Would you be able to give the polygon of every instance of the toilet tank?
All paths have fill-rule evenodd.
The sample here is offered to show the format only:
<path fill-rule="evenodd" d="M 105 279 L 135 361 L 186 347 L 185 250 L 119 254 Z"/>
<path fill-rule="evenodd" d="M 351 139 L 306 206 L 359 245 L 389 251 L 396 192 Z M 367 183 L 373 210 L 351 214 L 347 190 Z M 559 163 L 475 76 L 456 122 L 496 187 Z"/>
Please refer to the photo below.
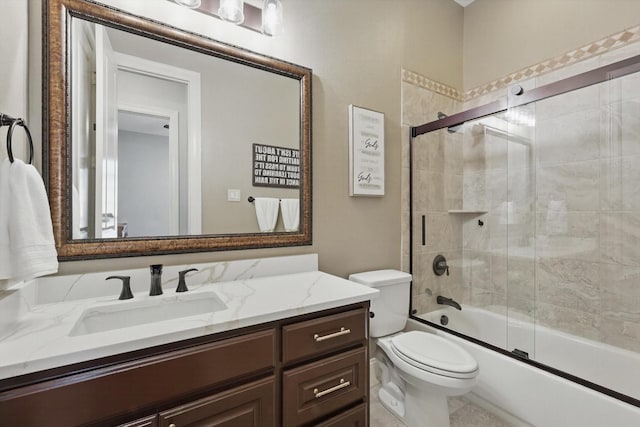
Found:
<path fill-rule="evenodd" d="M 411 274 L 395 270 L 378 270 L 376 271 L 364 272 L 349 275 L 349 280 L 357 283 L 376 288 L 380 291 L 379 296 L 371 301 L 371 312 L 373 316 L 370 321 L 370 333 L 372 337 L 379 337 L 402 331 L 406 324 L 408 318 L 410 299 L 410 285 L 412 277 Z"/>

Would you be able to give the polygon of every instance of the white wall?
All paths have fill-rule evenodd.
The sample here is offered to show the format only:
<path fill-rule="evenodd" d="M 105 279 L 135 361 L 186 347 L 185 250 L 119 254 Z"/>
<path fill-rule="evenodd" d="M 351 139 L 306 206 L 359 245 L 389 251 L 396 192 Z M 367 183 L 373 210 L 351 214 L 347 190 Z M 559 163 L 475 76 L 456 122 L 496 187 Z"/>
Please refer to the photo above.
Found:
<path fill-rule="evenodd" d="M 118 222 L 128 222 L 129 237 L 150 236 L 163 236 L 170 235 L 170 218 L 171 200 L 168 191 L 171 187 L 169 169 L 169 137 L 119 130 L 118 135 Z"/>
<path fill-rule="evenodd" d="M 0 112 L 18 118 L 24 118 L 31 130 L 30 121 L 27 115 L 28 108 L 27 101 L 28 61 L 27 49 L 29 34 L 23 31 L 28 25 L 28 3 L 21 0 L 3 0 L 1 7 L 4 18 L 0 30 L 0 52 L 1 56 L 0 77 Z M 28 151 L 24 134 L 21 129 L 15 130 L 12 144 L 14 156 L 28 162 Z M 7 157 L 5 137 L 8 127 L 1 127 L 0 132 L 0 160 Z"/>

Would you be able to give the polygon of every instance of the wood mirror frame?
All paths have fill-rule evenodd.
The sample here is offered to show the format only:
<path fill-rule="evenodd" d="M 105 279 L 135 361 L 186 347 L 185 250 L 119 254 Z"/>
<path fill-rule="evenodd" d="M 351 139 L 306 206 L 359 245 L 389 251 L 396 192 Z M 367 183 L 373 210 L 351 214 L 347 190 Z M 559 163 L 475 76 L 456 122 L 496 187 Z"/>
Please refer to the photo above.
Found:
<path fill-rule="evenodd" d="M 245 50 L 114 8 L 84 0 L 43 0 L 44 27 L 43 54 L 43 173 L 49 196 L 54 234 L 59 260 L 71 260 L 165 254 L 308 245 L 312 243 L 311 222 L 311 87 L 312 73 L 310 69 Z M 72 17 L 84 19 L 202 53 L 299 80 L 301 92 L 300 113 L 300 226 L 297 232 L 250 233 L 236 234 L 128 238 L 122 239 L 93 239 L 73 240 L 71 236 L 70 115 L 70 66 L 69 50 L 70 22 Z"/>

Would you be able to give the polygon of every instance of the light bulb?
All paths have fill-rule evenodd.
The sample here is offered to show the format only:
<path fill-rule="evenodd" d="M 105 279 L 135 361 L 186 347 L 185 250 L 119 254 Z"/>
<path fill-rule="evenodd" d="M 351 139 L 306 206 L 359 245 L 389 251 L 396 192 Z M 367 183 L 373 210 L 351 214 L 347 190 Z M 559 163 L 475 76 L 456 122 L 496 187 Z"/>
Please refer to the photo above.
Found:
<path fill-rule="evenodd" d="M 264 0 L 262 12 L 262 31 L 265 35 L 276 36 L 282 33 L 283 29 L 283 6 L 281 0 Z"/>
<path fill-rule="evenodd" d="M 221 0 L 220 5 L 218 11 L 218 16 L 222 19 L 228 22 L 238 25 L 244 23 L 244 15 L 243 11 L 244 7 L 244 0 Z"/>

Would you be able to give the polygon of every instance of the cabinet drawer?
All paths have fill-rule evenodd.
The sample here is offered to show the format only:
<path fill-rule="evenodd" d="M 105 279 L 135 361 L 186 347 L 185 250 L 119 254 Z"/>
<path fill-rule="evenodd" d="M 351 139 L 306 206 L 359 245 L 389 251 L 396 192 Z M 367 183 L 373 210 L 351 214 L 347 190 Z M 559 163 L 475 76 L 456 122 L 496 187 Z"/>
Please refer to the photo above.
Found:
<path fill-rule="evenodd" d="M 360 400 L 365 396 L 366 386 L 366 352 L 365 347 L 343 353 L 323 360 L 285 371 L 283 375 L 283 417 L 285 426 L 295 426 L 307 423 L 336 411 Z"/>
<path fill-rule="evenodd" d="M 179 426 L 181 427 L 194 426 L 255 426 L 270 427 L 275 426 L 275 382 L 274 377 L 265 379 L 234 388 L 163 412 L 159 414 L 159 427 Z"/>
<path fill-rule="evenodd" d="M 365 427 L 367 420 L 367 405 L 363 403 L 354 408 L 344 412 L 324 422 L 315 425 L 315 427 Z"/>
<path fill-rule="evenodd" d="M 359 309 L 346 312 L 320 318 L 283 326 L 283 363 L 287 364 L 345 347 L 364 340 L 366 336 L 367 318 L 365 309 Z"/>

